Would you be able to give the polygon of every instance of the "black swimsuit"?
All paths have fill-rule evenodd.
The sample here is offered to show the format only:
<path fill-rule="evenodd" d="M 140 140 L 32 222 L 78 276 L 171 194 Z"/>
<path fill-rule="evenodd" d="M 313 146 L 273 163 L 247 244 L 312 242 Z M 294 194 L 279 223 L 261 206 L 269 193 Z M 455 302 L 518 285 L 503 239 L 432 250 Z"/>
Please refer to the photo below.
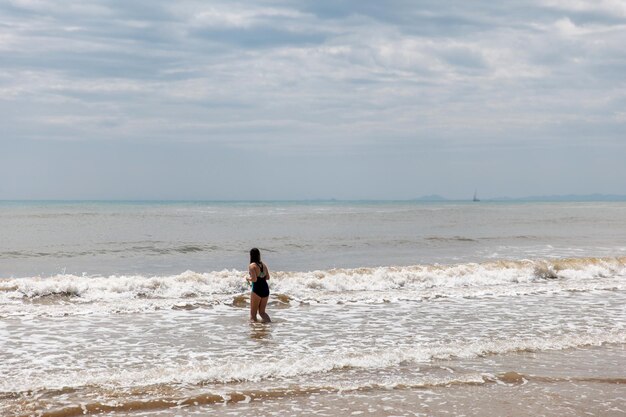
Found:
<path fill-rule="evenodd" d="M 269 296 L 269 289 L 263 268 L 263 263 L 257 264 L 260 269 L 260 273 L 257 277 L 257 281 L 252 283 L 252 291 L 260 297 L 264 298 Z M 263 277 L 259 276 L 263 273 Z"/>

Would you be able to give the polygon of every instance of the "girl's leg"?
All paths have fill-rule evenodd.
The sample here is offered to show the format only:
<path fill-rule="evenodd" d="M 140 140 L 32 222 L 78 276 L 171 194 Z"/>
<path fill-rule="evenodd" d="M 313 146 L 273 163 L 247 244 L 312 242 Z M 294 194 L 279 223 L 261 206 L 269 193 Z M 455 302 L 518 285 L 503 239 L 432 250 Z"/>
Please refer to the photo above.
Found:
<path fill-rule="evenodd" d="M 262 319 L 262 322 L 266 323 L 271 322 L 270 316 L 265 312 L 266 307 L 269 299 L 269 297 L 263 297 L 265 298 L 260 299 L 259 309 L 259 313 Z"/>
<path fill-rule="evenodd" d="M 262 298 L 253 292 L 251 292 L 250 305 L 250 320 L 253 321 L 257 322 L 257 313 L 259 309 Z"/>

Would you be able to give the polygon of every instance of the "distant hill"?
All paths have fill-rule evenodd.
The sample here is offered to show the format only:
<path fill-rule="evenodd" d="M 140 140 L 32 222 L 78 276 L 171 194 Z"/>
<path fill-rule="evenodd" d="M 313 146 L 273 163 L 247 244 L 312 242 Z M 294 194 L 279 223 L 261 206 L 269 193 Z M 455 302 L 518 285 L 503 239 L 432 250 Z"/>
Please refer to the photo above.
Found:
<path fill-rule="evenodd" d="M 530 196 L 518 198 L 503 197 L 488 199 L 488 201 L 513 201 L 544 202 L 586 202 L 619 201 L 626 201 L 626 195 L 600 194 L 577 195 L 573 194 L 569 194 L 567 195 L 556 195 L 534 196 Z"/>
<path fill-rule="evenodd" d="M 509 197 L 483 198 L 482 201 L 503 202 L 509 201 L 514 202 L 604 202 L 617 202 L 626 201 L 626 195 L 606 194 L 599 194 L 578 195 L 574 194 L 560 195 L 549 195 L 537 196 L 515 197 L 516 198 Z M 436 194 L 427 195 L 412 199 L 411 201 L 428 202 L 444 202 L 448 201 L 452 202 L 471 201 L 471 197 L 464 199 L 449 199 Z"/>

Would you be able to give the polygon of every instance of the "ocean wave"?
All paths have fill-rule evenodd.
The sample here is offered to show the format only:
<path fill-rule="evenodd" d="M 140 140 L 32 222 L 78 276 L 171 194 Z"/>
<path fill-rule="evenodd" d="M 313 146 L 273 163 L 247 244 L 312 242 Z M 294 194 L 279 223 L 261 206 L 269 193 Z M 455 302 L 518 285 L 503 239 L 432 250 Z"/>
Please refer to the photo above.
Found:
<path fill-rule="evenodd" d="M 432 237 L 427 237 L 423 239 L 427 241 L 440 242 L 477 242 L 477 239 L 467 237 L 459 236 L 446 237 L 436 236 L 430 236 Z"/>
<path fill-rule="evenodd" d="M 385 302 L 410 299 L 429 299 L 445 297 L 476 297 L 518 295 L 567 291 L 617 290 L 625 288 L 626 257 L 607 258 L 572 258 L 552 260 L 525 260 L 447 265 L 417 265 L 411 266 L 321 270 L 306 272 L 273 272 L 270 284 L 274 298 L 287 302 L 325 303 L 348 302 Z M 103 303 L 130 300 L 171 300 L 171 307 L 181 304 L 207 304 L 222 303 L 236 305 L 241 304 L 241 296 L 249 291 L 245 272 L 236 270 L 223 270 L 203 273 L 187 271 L 177 275 L 165 276 L 122 275 L 102 276 L 80 276 L 65 274 L 46 277 L 12 278 L 0 279 L 0 306 L 21 301 L 53 304 L 57 301 L 80 303 Z"/>
<path fill-rule="evenodd" d="M 204 360 L 176 366 L 152 366 L 143 370 L 113 369 L 103 372 L 90 370 L 70 371 L 51 380 L 48 376 L 36 376 L 31 373 L 26 380 L 11 378 L 0 381 L 0 393 L 4 394 L 24 391 L 74 389 L 88 386 L 112 389 L 133 387 L 168 385 L 180 385 L 201 387 L 234 383 L 289 380 L 311 375 L 323 375 L 354 370 L 371 371 L 390 369 L 409 364 L 422 365 L 441 360 L 470 359 L 487 356 L 520 352 L 550 351 L 609 344 L 626 344 L 626 334 L 619 330 L 577 334 L 565 334 L 549 337 L 540 336 L 499 339 L 488 338 L 476 340 L 426 344 L 418 343 L 411 346 L 385 348 L 367 352 L 343 349 L 321 356 L 304 355 L 296 357 L 270 358 L 260 361 L 253 358 L 248 359 Z M 509 378 L 512 383 L 514 378 Z"/>
<path fill-rule="evenodd" d="M 0 252 L 0 259 L 20 259 L 43 258 L 71 258 L 91 256 L 114 255 L 138 255 L 159 256 L 171 254 L 187 254 L 197 252 L 213 252 L 222 249 L 218 245 L 198 244 L 160 245 L 153 242 L 140 243 L 123 245 L 116 245 L 116 247 L 95 248 L 90 250 L 73 250 L 53 251 L 37 250 L 39 251 L 23 250 L 17 250 Z"/>

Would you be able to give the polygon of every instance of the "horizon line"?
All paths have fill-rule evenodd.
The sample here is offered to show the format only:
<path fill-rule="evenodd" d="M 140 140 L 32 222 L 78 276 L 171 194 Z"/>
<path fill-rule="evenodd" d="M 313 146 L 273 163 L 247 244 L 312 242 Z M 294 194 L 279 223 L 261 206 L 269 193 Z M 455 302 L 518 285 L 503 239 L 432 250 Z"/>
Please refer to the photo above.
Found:
<path fill-rule="evenodd" d="M 473 202 L 472 197 L 462 198 L 450 198 L 435 194 L 411 198 L 358 198 L 354 199 L 330 198 L 262 199 L 214 199 L 176 198 L 172 199 L 168 198 L 94 198 L 59 198 L 52 199 L 44 198 L 8 199 L 0 199 L 2 203 L 13 202 L 125 202 L 134 202 L 139 203 L 146 202 L 193 202 L 234 203 L 239 202 L 243 203 L 258 202 L 422 202 L 426 203 L 447 202 Z M 501 202 L 514 201 L 537 200 L 548 201 L 560 199 L 570 199 L 583 198 L 587 201 L 593 201 L 594 198 L 599 199 L 626 199 L 626 194 L 606 194 L 595 193 L 591 194 L 564 194 L 542 195 L 532 195 L 520 197 L 498 196 L 500 197 L 486 197 L 482 198 L 477 202 Z"/>

